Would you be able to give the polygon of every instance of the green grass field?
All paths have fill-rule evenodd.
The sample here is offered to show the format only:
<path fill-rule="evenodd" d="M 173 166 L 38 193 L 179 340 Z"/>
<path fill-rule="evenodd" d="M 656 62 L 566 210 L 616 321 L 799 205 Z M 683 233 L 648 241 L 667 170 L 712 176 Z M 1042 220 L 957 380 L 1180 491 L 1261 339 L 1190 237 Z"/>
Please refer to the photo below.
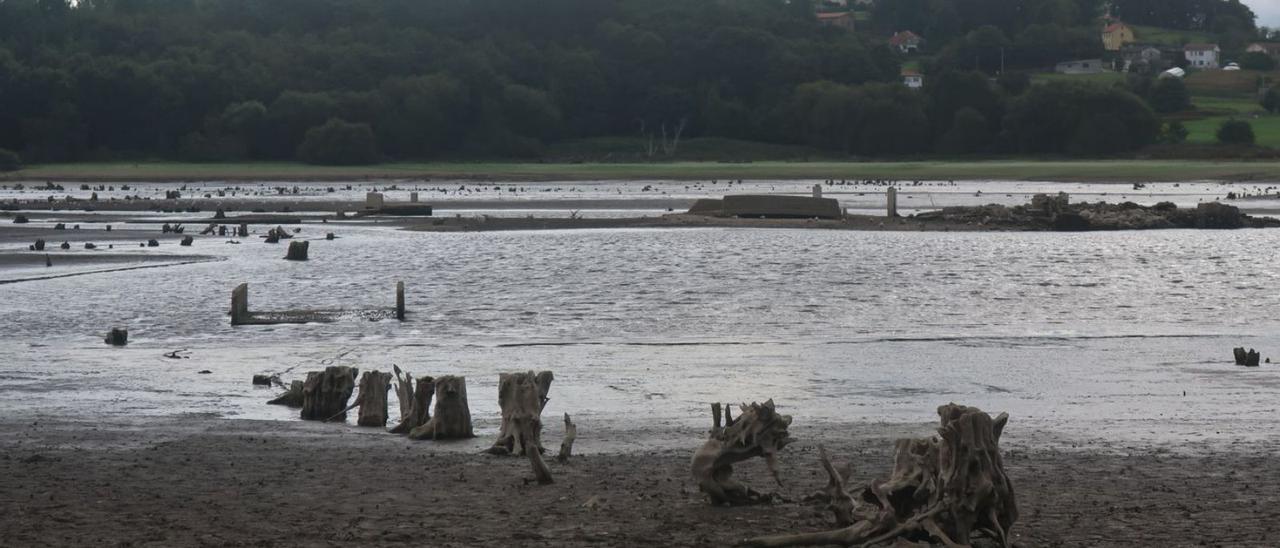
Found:
<path fill-rule="evenodd" d="M 1151 160 L 1053 160 L 1049 161 L 997 160 L 964 162 L 938 161 L 877 162 L 784 162 L 716 163 L 712 162 L 543 164 L 539 163 L 402 163 L 355 167 L 329 167 L 287 163 L 238 163 L 214 164 L 151 163 L 62 164 L 36 166 L 4 176 L 8 180 L 161 181 L 208 180 L 348 180 L 409 178 L 523 180 L 669 179 L 881 179 L 914 180 L 921 179 L 1107 181 L 1173 181 L 1211 179 L 1239 180 L 1276 177 L 1280 172 L 1280 161 L 1238 162 Z"/>
<path fill-rule="evenodd" d="M 1092 74 L 1069 74 L 1047 73 L 1037 73 L 1032 76 L 1032 81 L 1040 83 L 1069 82 L 1090 82 L 1104 84 L 1124 83 L 1125 79 L 1125 74 L 1117 72 L 1105 71 L 1104 72 Z"/>

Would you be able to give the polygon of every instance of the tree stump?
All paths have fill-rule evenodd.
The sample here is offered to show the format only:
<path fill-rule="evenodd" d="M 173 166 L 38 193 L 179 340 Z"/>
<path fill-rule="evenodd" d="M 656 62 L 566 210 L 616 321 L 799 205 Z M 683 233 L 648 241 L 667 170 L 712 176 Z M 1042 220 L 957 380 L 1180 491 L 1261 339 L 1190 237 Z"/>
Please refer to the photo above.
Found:
<path fill-rule="evenodd" d="M 1260 353 L 1253 349 L 1250 349 L 1246 354 L 1245 361 L 1244 365 L 1250 367 L 1256 367 L 1260 366 Z"/>
<path fill-rule="evenodd" d="M 1242 347 L 1237 347 L 1233 349 L 1233 354 L 1235 362 L 1235 365 L 1242 366 L 1246 364 L 1247 356 L 1246 350 Z"/>
<path fill-rule="evenodd" d="M 45 249 L 46 243 L 43 239 L 37 239 L 33 245 L 32 250 L 37 251 L 42 251 Z"/>
<path fill-rule="evenodd" d="M 466 390 L 465 377 L 457 376 L 442 376 L 435 379 L 435 405 L 432 415 L 426 423 L 410 431 L 409 439 L 429 439 L 436 440 L 474 438 Z M 423 381 L 419 380 L 418 391 L 423 389 Z"/>
<path fill-rule="evenodd" d="M 405 287 L 403 281 L 398 281 L 396 285 L 396 316 L 399 321 L 405 321 Z"/>
<path fill-rule="evenodd" d="M 105 343 L 114 346 L 126 346 L 128 342 L 128 332 L 127 328 L 112 328 L 105 338 Z"/>
<path fill-rule="evenodd" d="M 502 373 L 499 379 L 499 404 L 501 409 L 502 421 L 498 438 L 488 452 L 492 454 L 523 456 L 529 457 L 537 481 L 541 484 L 548 484 L 553 482 L 549 469 L 542 458 L 543 448 L 541 442 L 541 413 L 549 399 L 547 395 L 554 376 L 549 370 L 537 373 L 529 371 L 522 373 Z"/>
<path fill-rule="evenodd" d="M 777 414 L 774 403 L 771 399 L 762 404 L 740 405 L 740 416 L 735 421 L 726 408 L 724 428 L 720 424 L 720 404 L 712 405 L 713 425 L 707 442 L 694 454 L 691 465 L 692 475 L 700 490 L 707 494 L 713 504 L 745 505 L 769 501 L 772 497 L 755 491 L 732 478 L 733 464 L 757 457 L 764 457 L 769 470 L 775 481 L 780 484 L 777 469 L 777 453 L 795 439 L 789 437 L 788 428 L 792 421 L 790 416 Z"/>
<path fill-rule="evenodd" d="M 567 462 L 571 456 L 572 452 L 572 448 L 577 436 L 577 427 L 572 421 L 569 413 L 564 413 L 565 433 L 557 459 L 562 464 Z"/>
<path fill-rule="evenodd" d="M 430 408 L 435 390 L 435 380 L 429 376 L 420 378 L 415 381 L 410 374 L 403 372 L 396 366 L 395 371 L 397 380 L 396 389 L 401 409 L 400 423 L 389 432 L 397 434 L 407 434 L 416 428 L 427 423 L 430 418 Z"/>
<path fill-rule="evenodd" d="M 308 255 L 309 241 L 291 241 L 285 259 L 293 261 L 308 261 Z"/>
<path fill-rule="evenodd" d="M 282 405 L 293 408 L 302 408 L 304 399 L 303 396 L 304 382 L 296 380 L 291 382 L 290 386 L 287 391 L 276 398 L 267 402 L 270 405 Z"/>
<path fill-rule="evenodd" d="M 236 236 L 241 238 L 248 237 L 249 233 L 246 223 L 241 223 L 237 229 Z"/>
<path fill-rule="evenodd" d="M 360 391 L 358 399 L 359 409 L 357 424 L 361 426 L 370 426 L 385 427 L 388 419 L 388 400 L 387 396 L 390 386 L 391 374 L 377 371 L 367 371 L 360 377 Z"/>
<path fill-rule="evenodd" d="M 302 420 L 345 420 L 347 403 L 354 390 L 357 370 L 346 366 L 329 366 L 322 372 L 309 372 L 303 388 L 303 402 L 301 416 Z"/>
<path fill-rule="evenodd" d="M 183 237 L 183 238 L 180 242 L 180 246 L 191 246 L 194 241 L 194 237 L 188 235 Z"/>
<path fill-rule="evenodd" d="M 898 542 L 939 544 L 949 546 L 969 546 L 974 537 L 987 536 L 1000 546 L 1008 547 L 1013 544 L 1009 532 L 1018 516 L 1013 488 L 1003 468 L 998 442 L 1009 417 L 1004 413 L 993 419 L 979 409 L 949 403 L 937 409 L 941 419 L 938 437 L 899 440 L 896 445 L 894 470 L 888 480 L 871 482 L 853 497 L 844 488 L 845 478 L 832 466 L 823 449 L 819 455 L 831 481 L 826 492 L 838 524 L 849 524 L 843 528 L 827 532 L 762 537 L 744 541 L 746 546 L 767 547 L 806 546 L 827 544 L 868 546 Z"/>

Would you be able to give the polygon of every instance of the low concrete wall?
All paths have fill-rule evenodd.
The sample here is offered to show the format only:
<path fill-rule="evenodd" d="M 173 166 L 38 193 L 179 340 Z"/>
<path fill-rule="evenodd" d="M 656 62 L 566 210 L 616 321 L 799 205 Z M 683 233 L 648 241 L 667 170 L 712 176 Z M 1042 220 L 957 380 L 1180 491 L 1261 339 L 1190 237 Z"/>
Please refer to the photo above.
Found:
<path fill-rule="evenodd" d="M 753 195 L 739 195 L 735 196 L 726 196 L 723 201 L 724 215 L 751 218 L 806 218 L 839 219 L 843 217 L 838 201 L 834 199 L 793 196 Z"/>

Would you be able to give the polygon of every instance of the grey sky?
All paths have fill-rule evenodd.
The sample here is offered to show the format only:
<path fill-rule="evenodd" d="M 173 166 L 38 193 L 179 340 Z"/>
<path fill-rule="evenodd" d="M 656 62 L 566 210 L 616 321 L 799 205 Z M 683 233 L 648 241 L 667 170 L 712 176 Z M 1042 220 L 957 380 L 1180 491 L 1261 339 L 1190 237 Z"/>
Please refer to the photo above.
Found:
<path fill-rule="evenodd" d="M 1280 0 L 1245 0 L 1244 3 L 1252 8 L 1258 16 L 1257 24 L 1261 26 L 1275 27 L 1280 26 Z"/>

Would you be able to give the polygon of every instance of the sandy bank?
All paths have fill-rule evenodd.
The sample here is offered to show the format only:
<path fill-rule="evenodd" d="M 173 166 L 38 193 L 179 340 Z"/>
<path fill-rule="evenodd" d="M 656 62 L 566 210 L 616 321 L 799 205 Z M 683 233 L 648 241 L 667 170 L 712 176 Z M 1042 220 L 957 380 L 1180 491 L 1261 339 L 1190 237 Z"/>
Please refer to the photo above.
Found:
<path fill-rule="evenodd" d="M 13 546 L 194 545 L 245 546 L 485 546 L 513 544 L 539 546 L 725 546 L 751 535 L 830 528 L 828 513 L 800 500 L 826 483 L 817 465 L 816 442 L 822 442 L 834 454 L 853 460 L 858 478 L 888 473 L 892 437 L 916 432 L 901 425 L 796 426 L 791 430 L 801 440 L 781 453 L 782 494 L 792 502 L 750 508 L 721 508 L 708 505 L 688 478 L 688 458 L 701 439 L 690 431 L 688 449 L 632 453 L 591 452 L 563 466 L 552 462 L 555 485 L 530 485 L 527 460 L 475 454 L 474 444 L 438 445 L 344 425 L 220 420 L 205 415 L 128 424 L 56 422 L 0 423 L 0 473 L 7 481 L 0 493 L 0 539 Z M 1049 434 L 1019 430 L 1016 417 L 1004 434 L 1006 467 L 1014 483 L 1022 516 L 1012 531 L 1021 546 L 1193 546 L 1202 543 L 1232 546 L 1273 546 L 1280 542 L 1280 460 L 1268 457 L 1278 446 L 1223 448 L 1195 454 L 1175 454 L 1151 447 L 1101 446 L 1062 449 Z M 739 467 L 736 476 L 759 488 L 772 488 L 759 459 Z M 581 441 L 623 433 L 599 433 L 582 423 Z"/>

